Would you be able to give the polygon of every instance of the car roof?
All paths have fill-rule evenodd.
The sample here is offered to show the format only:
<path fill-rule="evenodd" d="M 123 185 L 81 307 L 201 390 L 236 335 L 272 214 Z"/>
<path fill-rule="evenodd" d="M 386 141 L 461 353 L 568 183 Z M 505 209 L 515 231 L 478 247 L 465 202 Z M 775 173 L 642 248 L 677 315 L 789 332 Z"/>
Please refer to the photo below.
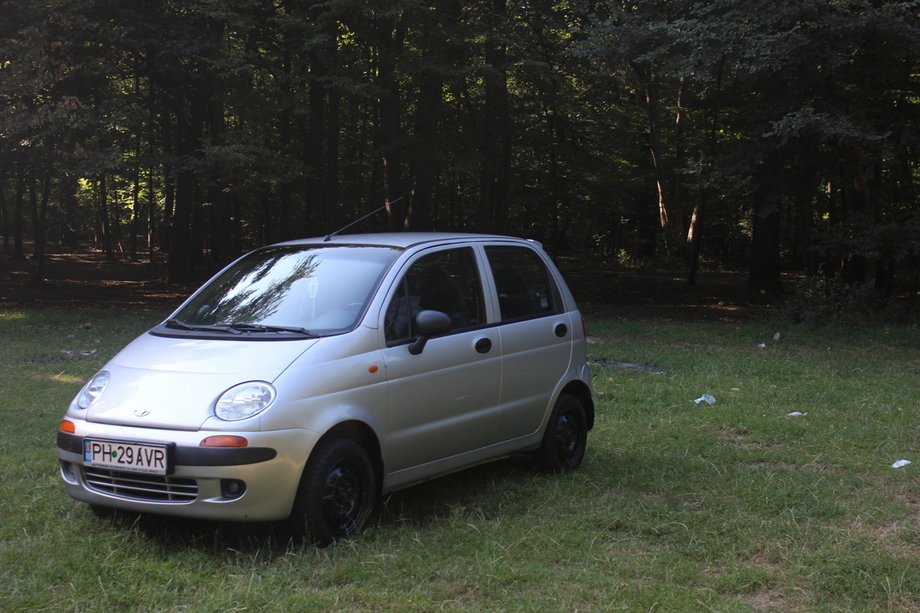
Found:
<path fill-rule="evenodd" d="M 299 239 L 285 242 L 279 244 L 286 245 L 324 244 L 333 245 L 373 245 L 406 248 L 427 244 L 445 244 L 458 242 L 504 241 L 526 243 L 541 247 L 540 243 L 533 240 L 501 235 L 468 233 L 432 232 L 387 232 L 383 233 L 353 234 L 337 235 Z"/>

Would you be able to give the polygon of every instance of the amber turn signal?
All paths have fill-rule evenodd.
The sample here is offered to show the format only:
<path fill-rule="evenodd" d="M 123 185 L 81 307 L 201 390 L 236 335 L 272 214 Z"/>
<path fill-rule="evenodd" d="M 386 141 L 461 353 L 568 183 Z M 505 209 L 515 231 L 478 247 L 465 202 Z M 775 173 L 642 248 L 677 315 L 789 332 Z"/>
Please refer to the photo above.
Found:
<path fill-rule="evenodd" d="M 244 437 L 229 435 L 214 435 L 203 439 L 200 444 L 201 447 L 244 447 L 248 446 L 248 440 Z"/>
<path fill-rule="evenodd" d="M 60 431 L 68 433 L 75 433 L 75 427 L 74 423 L 66 419 L 61 421 L 60 427 Z"/>

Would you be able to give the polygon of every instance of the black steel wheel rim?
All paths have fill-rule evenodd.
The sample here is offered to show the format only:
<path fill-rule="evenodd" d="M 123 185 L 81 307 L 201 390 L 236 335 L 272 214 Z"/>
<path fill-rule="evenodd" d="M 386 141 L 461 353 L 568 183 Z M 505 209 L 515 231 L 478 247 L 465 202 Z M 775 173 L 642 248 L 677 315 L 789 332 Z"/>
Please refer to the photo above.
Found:
<path fill-rule="evenodd" d="M 577 452 L 579 438 L 577 420 L 571 412 L 565 412 L 559 416 L 556 426 L 556 448 L 558 457 L 567 464 L 571 463 Z"/>
<path fill-rule="evenodd" d="M 324 516 L 332 527 L 344 534 L 349 534 L 360 525 L 360 521 L 364 496 L 364 489 L 360 471 L 350 462 L 343 460 L 337 463 L 328 473 L 325 482 L 322 506 Z"/>

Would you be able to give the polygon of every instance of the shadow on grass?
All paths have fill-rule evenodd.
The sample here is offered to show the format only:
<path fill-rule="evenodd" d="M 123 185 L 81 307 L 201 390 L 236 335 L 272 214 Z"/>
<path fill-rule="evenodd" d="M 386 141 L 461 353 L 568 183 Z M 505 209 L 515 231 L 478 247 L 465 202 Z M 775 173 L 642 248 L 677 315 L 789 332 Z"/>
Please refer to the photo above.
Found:
<path fill-rule="evenodd" d="M 509 491 L 520 491 L 526 496 L 524 488 L 538 473 L 529 457 L 511 457 L 484 464 L 416 485 L 382 497 L 377 503 L 375 510 L 366 527 L 379 531 L 408 525 L 419 528 L 435 525 L 459 513 L 472 513 L 480 517 L 490 517 L 507 511 L 501 502 L 507 499 Z M 116 510 L 98 512 L 97 522 L 108 522 L 114 529 L 135 534 L 157 547 L 163 555 L 183 551 L 194 550 L 211 555 L 220 556 L 239 554 L 258 557 L 266 561 L 314 546 L 307 539 L 292 534 L 283 522 L 239 522 L 211 521 Z"/>
<path fill-rule="evenodd" d="M 520 497 L 527 497 L 525 487 L 535 479 L 539 482 L 539 474 L 530 457 L 524 456 L 513 456 L 473 467 L 400 490 L 384 497 L 378 506 L 375 526 L 384 529 L 389 526 L 410 526 L 422 528 L 433 525 L 458 514 L 473 514 L 485 518 L 494 517 L 497 513 L 507 512 L 507 499 L 512 492 L 520 492 Z"/>
<path fill-rule="evenodd" d="M 133 533 L 158 547 L 163 554 L 192 550 L 218 555 L 238 553 L 251 553 L 268 551 L 272 554 L 283 555 L 289 544 L 275 524 L 267 522 L 250 523 L 240 522 L 211 521 L 119 510 L 114 510 L 93 519 L 98 522 L 107 522 L 113 528 L 126 534 Z"/>

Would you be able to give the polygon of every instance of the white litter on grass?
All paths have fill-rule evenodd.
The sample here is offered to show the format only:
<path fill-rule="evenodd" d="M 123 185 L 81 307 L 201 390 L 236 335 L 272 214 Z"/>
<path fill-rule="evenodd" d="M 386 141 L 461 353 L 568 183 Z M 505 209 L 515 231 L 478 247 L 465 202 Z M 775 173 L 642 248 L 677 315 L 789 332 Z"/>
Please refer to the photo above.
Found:
<path fill-rule="evenodd" d="M 806 416 L 808 412 L 804 412 L 795 411 L 788 413 L 787 412 L 787 416 L 797 417 L 798 416 Z"/>
<path fill-rule="evenodd" d="M 704 402 L 710 405 L 715 404 L 716 400 L 712 395 L 708 394 L 704 394 L 698 398 L 693 401 L 697 404 Z"/>
<path fill-rule="evenodd" d="M 762 348 L 766 348 L 766 344 L 765 343 L 761 343 L 757 345 L 759 346 L 757 347 Z"/>
<path fill-rule="evenodd" d="M 899 460 L 895 462 L 894 462 L 891 467 L 894 468 L 900 468 L 908 465 L 912 462 L 908 460 Z"/>

